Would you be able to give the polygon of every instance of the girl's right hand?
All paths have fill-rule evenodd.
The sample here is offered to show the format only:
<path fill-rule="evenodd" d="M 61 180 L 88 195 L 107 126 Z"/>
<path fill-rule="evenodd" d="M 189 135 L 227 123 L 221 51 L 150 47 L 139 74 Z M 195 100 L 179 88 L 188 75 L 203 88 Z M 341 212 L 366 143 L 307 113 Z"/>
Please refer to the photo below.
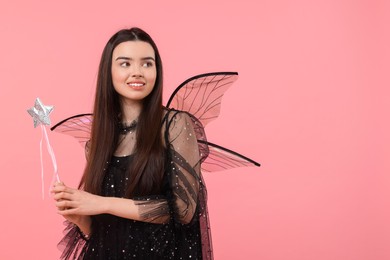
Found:
<path fill-rule="evenodd" d="M 89 230 L 90 225 L 91 221 L 90 216 L 86 215 L 73 214 L 69 214 L 65 215 L 60 213 L 67 209 L 68 208 L 61 207 L 57 207 L 58 211 L 58 213 L 62 215 L 66 220 L 76 225 L 82 230 Z M 52 192 L 54 195 L 54 200 L 58 202 L 62 201 L 64 199 L 58 197 L 59 192 L 57 192 L 59 186 L 66 186 L 61 182 L 57 182 L 56 184 L 55 182 Z"/>

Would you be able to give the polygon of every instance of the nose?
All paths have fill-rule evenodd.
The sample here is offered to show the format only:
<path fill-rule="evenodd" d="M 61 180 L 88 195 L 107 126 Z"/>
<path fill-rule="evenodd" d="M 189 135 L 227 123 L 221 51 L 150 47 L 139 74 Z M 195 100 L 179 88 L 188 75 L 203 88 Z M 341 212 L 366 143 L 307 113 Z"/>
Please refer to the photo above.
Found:
<path fill-rule="evenodd" d="M 131 72 L 131 76 L 134 77 L 141 77 L 143 76 L 142 67 L 137 65 L 133 66 L 130 68 L 132 69 Z"/>

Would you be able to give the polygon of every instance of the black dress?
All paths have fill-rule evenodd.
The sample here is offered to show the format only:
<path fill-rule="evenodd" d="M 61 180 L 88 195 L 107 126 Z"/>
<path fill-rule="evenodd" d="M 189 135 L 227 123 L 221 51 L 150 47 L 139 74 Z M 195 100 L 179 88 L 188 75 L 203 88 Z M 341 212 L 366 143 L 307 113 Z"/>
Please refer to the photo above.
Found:
<path fill-rule="evenodd" d="M 163 130 L 166 145 L 165 160 L 165 172 L 160 194 L 141 197 L 133 197 L 143 221 L 137 221 L 106 214 L 92 216 L 91 236 L 87 241 L 75 225 L 68 223 L 65 232 L 65 236 L 58 245 L 64 250 L 61 259 L 148 259 L 213 259 L 206 201 L 206 189 L 200 171 L 200 163 L 208 156 L 208 147 L 197 142 L 197 140 L 206 140 L 202 125 L 193 117 L 187 113 L 171 110 L 166 113 L 163 124 Z M 134 156 L 130 156 L 120 157 L 113 156 L 107 164 L 104 182 L 102 188 L 102 195 L 112 197 L 124 197 L 129 178 L 127 169 Z"/>

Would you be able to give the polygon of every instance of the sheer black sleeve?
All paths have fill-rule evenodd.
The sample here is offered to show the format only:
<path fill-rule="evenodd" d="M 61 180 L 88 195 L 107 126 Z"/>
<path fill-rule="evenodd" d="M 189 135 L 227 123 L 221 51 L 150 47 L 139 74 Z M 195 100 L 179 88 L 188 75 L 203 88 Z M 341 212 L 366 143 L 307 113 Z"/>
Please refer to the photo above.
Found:
<path fill-rule="evenodd" d="M 201 176 L 200 169 L 200 163 L 207 155 L 207 147 L 204 147 L 198 143 L 197 138 L 205 138 L 202 125 L 193 117 L 186 113 L 172 110 L 166 118 L 165 127 L 165 140 L 168 150 L 168 158 L 166 167 L 166 173 L 171 191 L 166 200 L 135 201 L 139 207 L 139 215 L 146 221 L 157 222 L 162 222 L 162 220 L 167 220 L 172 216 L 176 223 L 187 224 L 191 222 L 196 212 L 197 212 L 200 192 L 203 192 L 204 187 Z"/>
<path fill-rule="evenodd" d="M 78 227 L 74 224 L 68 221 L 64 222 L 65 226 L 64 232 L 64 236 L 60 242 L 58 243 L 58 247 L 62 252 L 60 259 L 82 259 L 83 256 L 85 252 L 85 246 L 86 246 L 88 242 Z"/>

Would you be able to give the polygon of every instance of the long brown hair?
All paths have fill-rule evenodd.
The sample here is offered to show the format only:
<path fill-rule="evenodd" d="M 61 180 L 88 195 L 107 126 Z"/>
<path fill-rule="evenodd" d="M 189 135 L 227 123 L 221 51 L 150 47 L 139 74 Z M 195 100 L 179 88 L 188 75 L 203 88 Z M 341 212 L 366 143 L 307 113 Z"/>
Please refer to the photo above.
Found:
<path fill-rule="evenodd" d="M 102 54 L 98 73 L 94 107 L 92 129 L 88 159 L 84 173 L 79 185 L 80 188 L 92 193 L 101 195 L 101 190 L 104 177 L 104 171 L 113 154 L 117 146 L 119 137 L 118 122 L 120 120 L 119 116 L 122 112 L 120 97 L 113 87 L 111 71 L 112 57 L 113 51 L 118 44 L 128 41 L 141 41 L 149 43 L 154 48 L 157 74 L 155 85 L 152 91 L 143 101 L 142 110 L 138 119 L 134 157 L 129 167 L 129 185 L 126 193 L 127 197 L 155 194 L 160 190 L 164 166 L 164 148 L 162 143 L 161 130 L 161 122 L 163 113 L 162 100 L 163 78 L 162 63 L 160 55 L 156 45 L 150 36 L 144 31 L 138 28 L 120 30 L 110 38 L 105 47 Z"/>

